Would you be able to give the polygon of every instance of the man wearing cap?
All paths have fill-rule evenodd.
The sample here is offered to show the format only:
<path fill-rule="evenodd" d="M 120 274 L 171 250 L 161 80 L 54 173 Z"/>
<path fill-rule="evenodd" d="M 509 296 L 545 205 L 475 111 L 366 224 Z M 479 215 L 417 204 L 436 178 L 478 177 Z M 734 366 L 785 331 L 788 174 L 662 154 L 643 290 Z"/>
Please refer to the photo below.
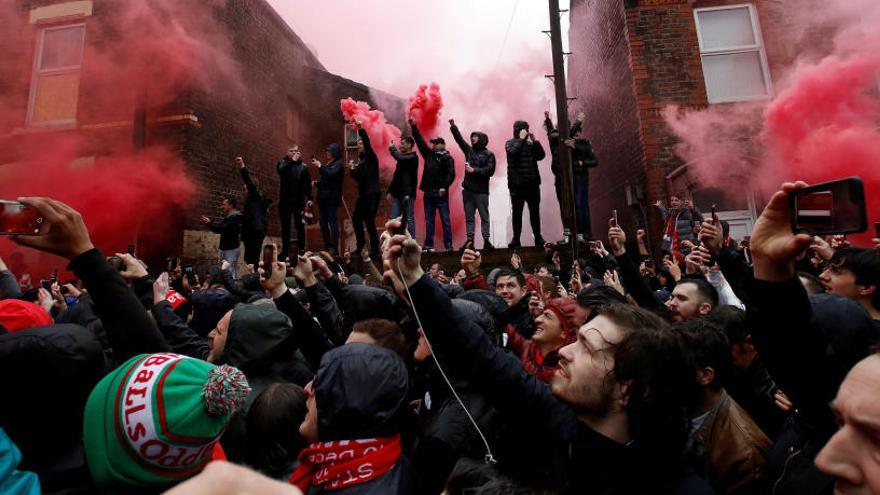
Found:
<path fill-rule="evenodd" d="M 441 136 L 430 140 L 433 147 L 429 147 L 412 119 L 410 119 L 412 134 L 424 162 L 424 166 L 420 188 L 424 195 L 424 204 L 426 227 L 426 231 L 424 247 L 425 251 L 433 251 L 435 217 L 438 210 L 440 215 L 445 250 L 452 250 L 452 232 L 449 213 L 449 189 L 455 178 L 454 160 L 446 148 L 445 141 Z"/>

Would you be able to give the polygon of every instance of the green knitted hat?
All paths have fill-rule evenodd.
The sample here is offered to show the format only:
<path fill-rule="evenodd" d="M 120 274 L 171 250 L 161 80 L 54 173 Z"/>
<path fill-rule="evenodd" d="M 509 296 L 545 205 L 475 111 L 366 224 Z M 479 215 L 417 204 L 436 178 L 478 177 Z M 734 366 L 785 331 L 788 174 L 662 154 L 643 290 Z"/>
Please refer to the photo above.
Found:
<path fill-rule="evenodd" d="M 106 489 L 132 487 L 160 487 L 173 484 L 197 474 L 211 460 L 213 451 L 232 414 L 243 403 L 250 389 L 242 372 L 230 366 L 216 366 L 204 361 L 169 353 L 136 356 L 103 378 L 89 396 L 85 409 L 84 432 L 85 453 L 92 476 L 98 485 Z"/>

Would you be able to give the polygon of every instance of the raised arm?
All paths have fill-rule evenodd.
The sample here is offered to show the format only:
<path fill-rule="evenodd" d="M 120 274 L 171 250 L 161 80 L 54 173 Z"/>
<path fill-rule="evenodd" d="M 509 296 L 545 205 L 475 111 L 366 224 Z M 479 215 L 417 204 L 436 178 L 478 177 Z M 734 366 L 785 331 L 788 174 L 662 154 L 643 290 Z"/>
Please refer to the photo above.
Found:
<path fill-rule="evenodd" d="M 251 177 L 248 169 L 245 165 L 243 159 L 240 157 L 236 157 L 235 161 L 239 168 L 242 179 L 246 187 L 249 194 L 258 196 L 259 192 Z"/>
<path fill-rule="evenodd" d="M 466 157 L 470 156 L 472 149 L 469 143 L 463 138 L 459 129 L 455 124 L 454 120 L 450 119 L 450 130 L 454 139 Z"/>
<path fill-rule="evenodd" d="M 426 159 L 429 154 L 431 150 L 424 138 L 420 132 L 416 124 L 410 119 L 410 125 L 413 138 L 423 158 Z"/>

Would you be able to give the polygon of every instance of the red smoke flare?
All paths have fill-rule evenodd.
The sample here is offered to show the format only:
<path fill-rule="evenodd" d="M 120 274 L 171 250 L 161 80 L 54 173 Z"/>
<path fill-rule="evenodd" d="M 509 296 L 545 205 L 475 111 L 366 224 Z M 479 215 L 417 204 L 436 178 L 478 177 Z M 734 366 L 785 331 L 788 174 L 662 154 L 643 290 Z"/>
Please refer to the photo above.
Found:
<path fill-rule="evenodd" d="M 399 145 L 401 130 L 392 124 L 387 123 L 383 112 L 371 109 L 368 103 L 347 98 L 340 101 L 340 109 L 346 121 L 351 123 L 360 120 L 370 139 L 372 147 L 376 153 L 379 160 L 380 173 L 387 176 L 393 174 L 396 163 L 390 154 L 389 147 L 392 142 Z"/>
<path fill-rule="evenodd" d="M 444 104 L 439 85 L 433 82 L 429 85 L 421 84 L 415 94 L 409 98 L 409 102 L 407 108 L 407 113 L 414 121 L 422 134 L 428 139 L 433 137 L 440 121 L 440 114 Z"/>

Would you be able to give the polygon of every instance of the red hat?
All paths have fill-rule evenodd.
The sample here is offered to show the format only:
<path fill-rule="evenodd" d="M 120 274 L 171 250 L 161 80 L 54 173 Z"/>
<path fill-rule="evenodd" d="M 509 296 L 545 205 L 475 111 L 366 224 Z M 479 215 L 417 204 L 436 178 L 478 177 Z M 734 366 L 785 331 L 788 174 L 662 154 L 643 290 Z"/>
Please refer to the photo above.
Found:
<path fill-rule="evenodd" d="M 545 310 L 552 311 L 560 320 L 562 328 L 563 345 L 567 345 L 573 342 L 576 338 L 576 334 L 577 328 L 574 320 L 577 305 L 576 301 L 570 298 L 554 298 L 547 302 L 545 306 Z"/>
<path fill-rule="evenodd" d="M 0 300 L 0 324 L 7 329 L 10 333 L 29 328 L 54 324 L 52 318 L 47 314 L 43 308 L 33 303 L 14 299 Z"/>

